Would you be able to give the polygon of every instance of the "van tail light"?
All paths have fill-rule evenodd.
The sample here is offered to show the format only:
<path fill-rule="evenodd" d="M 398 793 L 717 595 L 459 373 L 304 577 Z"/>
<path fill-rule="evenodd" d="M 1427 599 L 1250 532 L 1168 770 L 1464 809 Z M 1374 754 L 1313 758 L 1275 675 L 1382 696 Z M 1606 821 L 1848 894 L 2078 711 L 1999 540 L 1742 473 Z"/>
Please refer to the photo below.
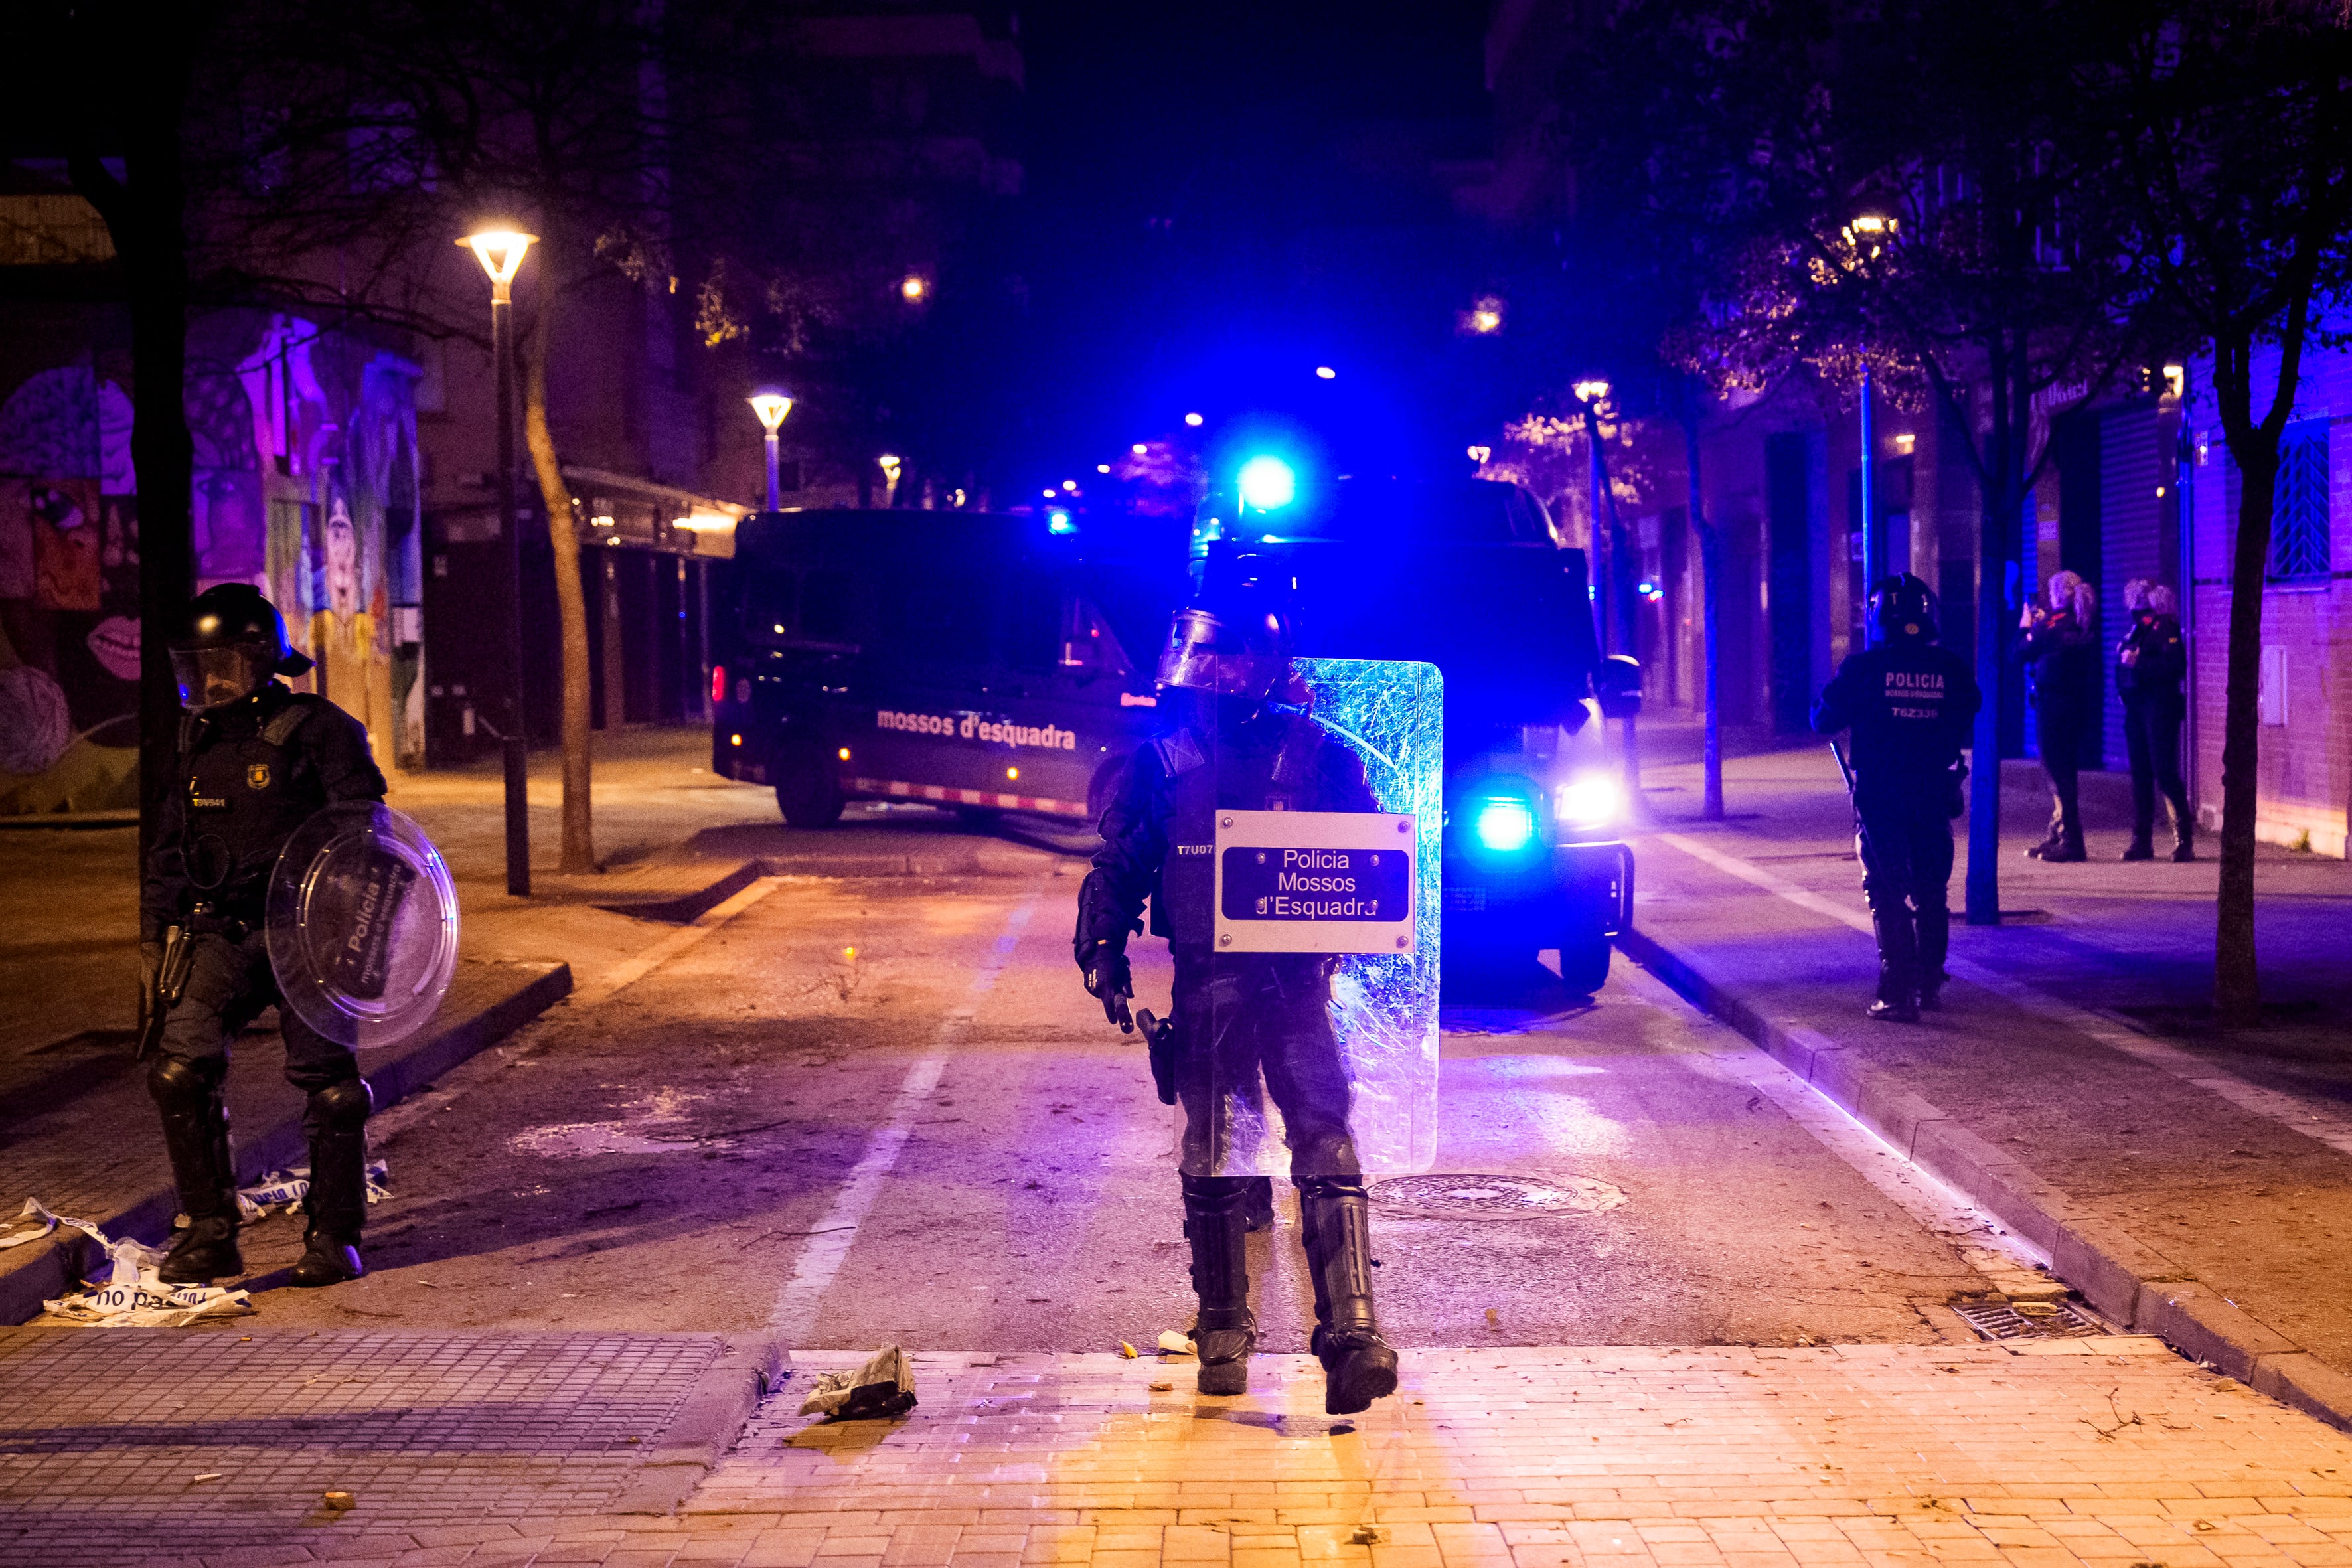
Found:
<path fill-rule="evenodd" d="M 715 705 L 725 700 L 727 683 L 726 670 L 720 666 L 714 666 L 711 673 L 710 700 Z"/>

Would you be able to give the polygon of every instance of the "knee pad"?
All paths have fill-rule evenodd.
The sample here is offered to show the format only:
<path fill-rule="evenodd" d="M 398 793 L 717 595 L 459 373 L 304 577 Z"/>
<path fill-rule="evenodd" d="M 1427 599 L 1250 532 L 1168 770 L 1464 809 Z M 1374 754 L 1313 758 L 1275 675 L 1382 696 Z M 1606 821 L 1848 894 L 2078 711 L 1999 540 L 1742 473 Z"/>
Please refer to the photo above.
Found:
<path fill-rule="evenodd" d="M 373 1093 L 364 1079 L 354 1078 L 313 1091 L 309 1098 L 309 1108 L 317 1126 L 331 1130 L 347 1131 L 362 1127 L 373 1110 Z"/>
<path fill-rule="evenodd" d="M 191 1058 L 165 1054 L 155 1060 L 148 1071 L 148 1090 L 158 1106 L 168 1112 L 187 1113 L 202 1110 L 215 1103 L 226 1074 L 226 1059 L 215 1058 Z"/>

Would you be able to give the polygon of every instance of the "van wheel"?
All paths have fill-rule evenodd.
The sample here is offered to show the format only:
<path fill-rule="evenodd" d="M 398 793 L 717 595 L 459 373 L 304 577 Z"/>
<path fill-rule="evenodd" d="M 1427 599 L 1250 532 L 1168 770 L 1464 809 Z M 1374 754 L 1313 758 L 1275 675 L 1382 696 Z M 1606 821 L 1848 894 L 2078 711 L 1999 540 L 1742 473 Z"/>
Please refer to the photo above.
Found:
<path fill-rule="evenodd" d="M 787 826 L 796 828 L 814 829 L 833 826 L 843 815 L 845 801 L 835 772 L 810 756 L 793 758 L 784 765 L 774 790 L 779 809 Z"/>
<path fill-rule="evenodd" d="M 1563 984 L 1569 990 L 1587 995 L 1596 994 L 1605 984 L 1612 962 L 1612 944 L 1605 935 L 1593 934 L 1578 938 L 1563 939 L 1559 951 L 1560 972 Z"/>

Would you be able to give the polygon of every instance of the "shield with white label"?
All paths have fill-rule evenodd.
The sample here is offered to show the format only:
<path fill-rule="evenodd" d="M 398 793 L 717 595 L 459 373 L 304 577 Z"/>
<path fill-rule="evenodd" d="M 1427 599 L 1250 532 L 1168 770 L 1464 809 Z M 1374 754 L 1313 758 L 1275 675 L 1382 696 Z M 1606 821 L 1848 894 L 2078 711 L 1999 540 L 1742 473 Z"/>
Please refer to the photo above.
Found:
<path fill-rule="evenodd" d="M 458 935 L 458 906 L 453 881 L 443 858 L 412 818 L 379 802 L 330 806 L 310 818 L 289 838 L 273 870 L 268 894 L 266 930 L 269 956 L 283 1002 L 320 1035 L 357 1049 L 389 1045 L 407 1037 L 433 1017 L 455 974 Z"/>
<path fill-rule="evenodd" d="M 1404 1173 L 1426 1170 L 1435 1158 L 1439 834 L 1442 806 L 1442 678 L 1434 667 L 1415 662 L 1299 660 L 1278 701 L 1262 706 L 1207 696 L 1189 701 L 1181 742 L 1161 749 L 1171 777 L 1171 847 L 1162 880 L 1178 953 L 1177 1005 L 1182 1171 L 1197 1175 Z"/>

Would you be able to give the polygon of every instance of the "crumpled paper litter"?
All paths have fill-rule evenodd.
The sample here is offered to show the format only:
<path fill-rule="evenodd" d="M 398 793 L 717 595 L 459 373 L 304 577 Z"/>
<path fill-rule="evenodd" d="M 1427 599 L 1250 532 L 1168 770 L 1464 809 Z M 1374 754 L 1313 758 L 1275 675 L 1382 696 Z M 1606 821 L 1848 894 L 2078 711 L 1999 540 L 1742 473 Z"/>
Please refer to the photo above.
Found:
<path fill-rule="evenodd" d="M 856 1371 L 826 1373 L 816 1381 L 800 1408 L 800 1415 L 824 1415 L 835 1421 L 900 1416 L 918 1404 L 910 1362 L 902 1348 L 893 1345 L 878 1352 Z"/>

